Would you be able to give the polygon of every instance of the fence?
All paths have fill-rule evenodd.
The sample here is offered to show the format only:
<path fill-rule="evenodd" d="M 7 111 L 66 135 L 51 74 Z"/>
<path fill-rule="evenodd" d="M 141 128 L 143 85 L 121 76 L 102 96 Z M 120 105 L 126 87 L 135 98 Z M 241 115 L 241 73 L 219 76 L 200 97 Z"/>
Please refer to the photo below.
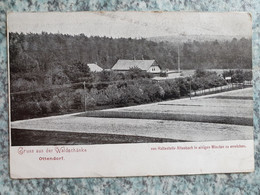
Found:
<path fill-rule="evenodd" d="M 228 91 L 236 89 L 241 89 L 246 87 L 251 86 L 252 83 L 250 81 L 250 85 L 248 82 L 247 84 L 243 83 L 233 83 L 226 85 L 218 87 L 215 87 L 207 89 L 200 90 L 191 92 L 191 96 L 198 96 L 221 92 Z"/>

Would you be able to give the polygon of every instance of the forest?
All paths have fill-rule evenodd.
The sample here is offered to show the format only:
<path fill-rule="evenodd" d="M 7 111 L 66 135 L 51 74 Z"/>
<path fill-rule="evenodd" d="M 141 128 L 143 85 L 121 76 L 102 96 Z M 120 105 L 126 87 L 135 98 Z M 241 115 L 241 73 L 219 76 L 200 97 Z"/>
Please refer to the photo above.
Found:
<path fill-rule="evenodd" d="M 247 69 L 251 69 L 251 40 L 243 38 L 239 40 L 235 39 L 223 42 L 213 41 L 184 43 L 180 48 L 181 61 L 183 69 L 198 69 L 192 77 L 156 82 L 152 79 L 153 75 L 134 68 L 124 74 L 111 71 L 105 71 L 97 73 L 91 71 L 86 63 L 96 63 L 105 70 L 111 68 L 118 59 L 155 59 L 162 69 L 177 69 L 178 45 L 168 42 L 155 42 L 144 39 L 121 38 L 115 39 L 107 37 L 88 37 L 82 34 L 78 35 L 51 34 L 43 32 L 42 34 L 9 33 L 9 42 L 11 105 L 11 120 L 15 120 L 82 111 L 85 105 L 88 110 L 125 106 L 140 104 L 184 97 L 189 95 L 190 89 L 194 91 L 213 87 L 222 86 L 227 84 L 224 78 L 216 73 L 204 70 L 212 68 Z M 231 76 L 234 82 L 241 82 L 252 77 L 251 71 L 226 71 L 224 76 Z M 85 81 L 85 89 L 83 83 Z"/>
<path fill-rule="evenodd" d="M 54 34 L 44 32 L 40 34 L 9 33 L 9 37 L 11 73 L 38 71 L 44 72 L 49 70 L 53 67 L 61 66 L 65 68 L 74 62 L 79 61 L 83 63 L 96 63 L 101 67 L 105 69 L 109 69 L 116 63 L 118 59 L 155 59 L 163 69 L 177 69 L 178 44 L 170 42 L 155 42 L 144 39 L 97 37 L 88 37 L 83 34 L 78 35 Z M 233 38 L 233 40 L 227 41 L 213 41 L 197 42 L 199 41 L 187 42 L 179 45 L 182 69 L 195 69 L 199 68 L 216 69 L 251 69 L 252 50 L 251 39 L 241 38 L 242 39 Z"/>

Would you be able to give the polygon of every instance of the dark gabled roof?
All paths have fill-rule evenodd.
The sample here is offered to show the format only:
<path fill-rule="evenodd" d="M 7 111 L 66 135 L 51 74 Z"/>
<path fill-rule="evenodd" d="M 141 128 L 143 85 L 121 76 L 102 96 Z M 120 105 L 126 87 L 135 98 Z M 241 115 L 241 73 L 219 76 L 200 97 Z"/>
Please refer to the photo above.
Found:
<path fill-rule="evenodd" d="M 146 71 L 153 65 L 154 65 L 155 60 L 118 60 L 116 64 L 112 67 L 112 70 L 129 70 L 130 68 L 134 68 L 136 67 L 141 69 L 142 70 L 146 70 Z"/>

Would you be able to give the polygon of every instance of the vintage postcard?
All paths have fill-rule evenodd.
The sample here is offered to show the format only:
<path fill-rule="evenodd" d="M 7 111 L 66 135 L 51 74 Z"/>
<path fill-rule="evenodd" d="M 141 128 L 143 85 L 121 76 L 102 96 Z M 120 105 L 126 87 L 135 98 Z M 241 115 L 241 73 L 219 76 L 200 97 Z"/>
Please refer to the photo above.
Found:
<path fill-rule="evenodd" d="M 250 172 L 254 171 L 253 114 L 252 51 L 252 19 L 250 13 L 150 12 L 89 12 L 53 13 L 9 13 L 7 17 L 8 30 L 10 130 L 10 174 L 13 179 L 26 178 L 109 177 L 134 176 Z"/>

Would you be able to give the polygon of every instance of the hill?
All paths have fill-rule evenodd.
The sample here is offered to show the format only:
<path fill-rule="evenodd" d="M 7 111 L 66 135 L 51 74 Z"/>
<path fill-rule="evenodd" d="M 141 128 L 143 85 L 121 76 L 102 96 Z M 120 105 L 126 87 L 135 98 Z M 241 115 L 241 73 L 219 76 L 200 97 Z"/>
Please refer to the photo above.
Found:
<path fill-rule="evenodd" d="M 183 44 L 184 43 L 192 43 L 193 41 L 204 42 L 209 41 L 207 42 L 212 42 L 217 40 L 219 42 L 231 41 L 235 38 L 236 39 L 241 39 L 244 37 L 238 36 L 236 37 L 232 36 L 214 35 L 188 35 L 182 34 L 180 35 L 166 36 L 150 37 L 146 39 L 151 41 L 158 42 L 166 42 Z"/>

